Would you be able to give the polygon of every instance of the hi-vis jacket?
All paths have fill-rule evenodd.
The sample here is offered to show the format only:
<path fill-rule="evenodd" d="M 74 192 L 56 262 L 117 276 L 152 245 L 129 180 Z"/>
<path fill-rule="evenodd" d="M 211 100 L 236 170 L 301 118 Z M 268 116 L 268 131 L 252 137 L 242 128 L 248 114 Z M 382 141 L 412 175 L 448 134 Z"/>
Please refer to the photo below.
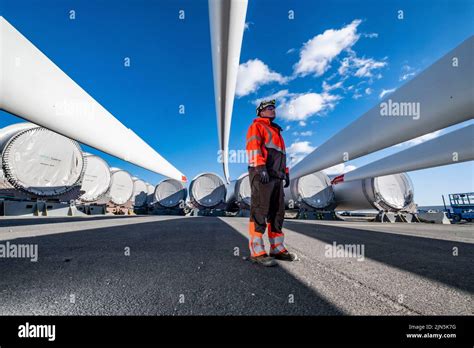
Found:
<path fill-rule="evenodd" d="M 280 133 L 282 129 L 280 126 L 274 123 L 269 118 L 259 117 L 253 120 L 253 122 L 249 128 L 247 135 L 246 149 L 249 157 L 249 167 L 265 166 L 270 176 L 282 179 L 286 178 L 284 173 L 288 173 L 288 169 L 286 166 L 286 152 L 283 138 Z"/>

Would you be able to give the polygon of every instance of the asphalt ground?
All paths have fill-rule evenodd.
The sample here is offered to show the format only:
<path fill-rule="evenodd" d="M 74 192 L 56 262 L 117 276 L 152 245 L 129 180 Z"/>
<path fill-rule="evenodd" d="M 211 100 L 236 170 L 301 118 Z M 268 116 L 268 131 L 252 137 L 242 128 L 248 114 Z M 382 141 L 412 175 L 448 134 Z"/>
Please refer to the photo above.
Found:
<path fill-rule="evenodd" d="M 300 260 L 291 263 L 279 261 L 279 267 L 265 268 L 243 259 L 248 255 L 247 218 L 228 217 L 222 218 L 208 217 L 155 216 L 121 217 L 66 218 L 0 218 L 0 245 L 18 245 L 30 244 L 38 246 L 38 261 L 33 263 L 27 258 L 0 258 L 0 315 L 406 315 L 472 315 L 474 311 L 474 224 L 451 225 L 293 220 L 285 220 L 286 247 L 297 253 Z M 331 253 L 333 245 L 359 247 L 360 255 Z"/>

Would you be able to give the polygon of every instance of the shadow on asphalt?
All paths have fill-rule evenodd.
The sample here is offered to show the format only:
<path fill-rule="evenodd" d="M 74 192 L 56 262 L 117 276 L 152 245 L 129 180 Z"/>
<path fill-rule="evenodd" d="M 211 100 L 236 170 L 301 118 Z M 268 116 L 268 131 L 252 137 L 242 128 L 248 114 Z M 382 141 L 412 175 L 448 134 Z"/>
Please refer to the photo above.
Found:
<path fill-rule="evenodd" d="M 36 263 L 23 259 L 0 259 L 0 314 L 87 315 L 97 314 L 134 315 L 336 315 L 345 313 L 280 267 L 264 268 L 242 259 L 242 255 L 248 255 L 248 240 L 237 231 L 219 219 L 208 217 L 196 217 L 167 220 L 34 237 L 15 239 L 14 244 L 38 243 L 39 259 Z M 130 256 L 125 256 L 126 248 L 130 248 Z M 233 255 L 236 250 L 240 251 L 240 256 Z"/>
<path fill-rule="evenodd" d="M 0 217 L 0 227 L 14 227 L 19 226 L 38 225 L 55 223 L 72 222 L 92 221 L 99 220 L 104 220 L 126 218 L 137 218 L 141 216 L 133 215 L 128 216 L 120 215 L 114 216 L 102 215 L 100 216 L 68 217 L 32 217 L 18 218 Z"/>
<path fill-rule="evenodd" d="M 474 245 L 462 242 L 441 240 L 429 238 L 355 229 L 348 227 L 305 223 L 285 220 L 285 227 L 295 232 L 303 234 L 329 244 L 365 244 L 365 257 L 445 284 L 465 291 L 474 292 L 474 268 L 472 264 L 474 253 Z M 453 256 L 453 247 L 458 247 L 458 256 Z"/>

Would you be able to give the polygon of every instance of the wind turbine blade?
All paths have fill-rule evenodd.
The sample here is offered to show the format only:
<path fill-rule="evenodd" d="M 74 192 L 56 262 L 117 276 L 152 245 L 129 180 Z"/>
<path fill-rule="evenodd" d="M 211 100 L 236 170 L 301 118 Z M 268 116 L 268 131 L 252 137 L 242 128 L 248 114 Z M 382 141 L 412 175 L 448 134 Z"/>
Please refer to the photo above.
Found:
<path fill-rule="evenodd" d="M 360 157 L 373 152 L 470 119 L 474 114 L 474 86 L 472 76 L 474 69 L 474 36 L 471 36 L 410 81 L 388 96 L 382 103 L 378 104 L 316 149 L 293 167 L 291 173 L 293 178 L 299 177 L 325 169 L 337 164 Z M 409 105 L 419 105 L 419 116 L 383 115 L 382 108 L 391 105 L 396 105 L 400 108 Z"/>
<path fill-rule="evenodd" d="M 127 128 L 95 100 L 27 39 L 2 17 L 0 17 L 0 108 L 10 113 L 104 152 L 159 174 L 182 181 L 186 180 L 184 175 L 134 133 Z"/>
<path fill-rule="evenodd" d="M 208 0 L 211 38 L 215 98 L 216 107 L 219 148 L 223 154 L 223 168 L 226 181 L 230 182 L 228 163 L 228 148 L 233 107 L 241 49 L 245 24 L 245 20 L 248 2 L 247 0 Z"/>

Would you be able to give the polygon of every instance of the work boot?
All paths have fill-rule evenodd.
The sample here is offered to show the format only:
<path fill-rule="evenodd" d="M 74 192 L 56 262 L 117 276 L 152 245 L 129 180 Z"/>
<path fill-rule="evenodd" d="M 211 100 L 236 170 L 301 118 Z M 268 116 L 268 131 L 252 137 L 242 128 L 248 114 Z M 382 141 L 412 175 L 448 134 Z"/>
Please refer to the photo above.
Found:
<path fill-rule="evenodd" d="M 293 261 L 297 260 L 297 256 L 295 253 L 291 253 L 287 251 L 284 251 L 284 252 L 277 254 L 270 254 L 271 257 L 278 260 L 287 261 Z"/>
<path fill-rule="evenodd" d="M 259 264 L 263 266 L 268 267 L 276 266 L 277 264 L 277 263 L 273 258 L 268 256 L 268 255 L 265 254 L 263 255 L 255 257 L 251 256 L 249 258 L 251 262 Z"/>

